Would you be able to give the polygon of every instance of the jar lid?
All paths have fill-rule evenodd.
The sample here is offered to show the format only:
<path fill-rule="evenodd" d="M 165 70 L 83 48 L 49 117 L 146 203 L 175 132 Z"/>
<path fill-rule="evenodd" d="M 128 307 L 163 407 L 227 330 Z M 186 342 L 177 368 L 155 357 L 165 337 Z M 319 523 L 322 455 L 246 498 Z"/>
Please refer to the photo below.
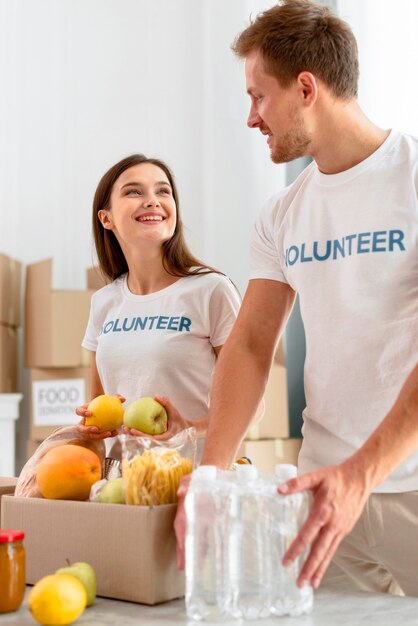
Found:
<path fill-rule="evenodd" d="M 1 529 L 0 532 L 0 543 L 6 543 L 11 542 L 20 541 L 25 537 L 25 533 L 23 531 L 17 530 Z"/>

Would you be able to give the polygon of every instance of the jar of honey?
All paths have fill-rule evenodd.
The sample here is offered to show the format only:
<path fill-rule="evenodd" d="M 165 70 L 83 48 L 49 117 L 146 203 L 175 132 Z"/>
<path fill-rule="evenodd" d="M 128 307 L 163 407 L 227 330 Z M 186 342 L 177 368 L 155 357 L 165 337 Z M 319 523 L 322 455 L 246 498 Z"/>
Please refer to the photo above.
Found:
<path fill-rule="evenodd" d="M 25 591 L 25 552 L 23 544 L 24 532 L 17 530 L 10 530 L 0 529 L 0 614 L 17 610 L 22 602 Z"/>

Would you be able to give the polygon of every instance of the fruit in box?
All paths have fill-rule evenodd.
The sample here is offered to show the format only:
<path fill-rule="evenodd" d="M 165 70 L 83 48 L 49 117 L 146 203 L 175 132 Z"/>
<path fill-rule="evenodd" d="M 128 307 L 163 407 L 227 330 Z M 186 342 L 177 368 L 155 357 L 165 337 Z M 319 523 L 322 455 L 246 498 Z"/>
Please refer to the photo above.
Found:
<path fill-rule="evenodd" d="M 107 482 L 102 488 L 99 494 L 98 499 L 99 502 L 102 503 L 125 504 L 125 499 L 123 489 L 123 485 L 122 478 L 120 477 Z"/>
<path fill-rule="evenodd" d="M 93 414 L 90 416 L 85 418 L 85 426 L 97 426 L 101 432 L 117 430 L 122 425 L 124 413 L 120 398 L 108 395 L 99 395 L 90 402 L 87 408 Z"/>
<path fill-rule="evenodd" d="M 42 496 L 49 499 L 88 500 L 91 486 L 101 478 L 101 463 L 97 454 L 91 450 L 81 446 L 69 444 L 51 449 L 44 456 L 39 463 L 36 475 L 36 481 Z"/>
<path fill-rule="evenodd" d="M 151 397 L 143 397 L 129 404 L 125 411 L 123 421 L 124 425 L 129 428 L 137 430 L 150 435 L 160 435 L 167 431 L 167 424 L 168 418 L 167 413 L 163 405 Z"/>

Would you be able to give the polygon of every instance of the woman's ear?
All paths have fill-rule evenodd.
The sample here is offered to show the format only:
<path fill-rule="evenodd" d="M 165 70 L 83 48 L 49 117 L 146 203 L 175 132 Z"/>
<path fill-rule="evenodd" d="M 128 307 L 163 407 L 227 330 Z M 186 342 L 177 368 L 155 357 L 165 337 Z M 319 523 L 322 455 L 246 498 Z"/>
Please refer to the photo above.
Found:
<path fill-rule="evenodd" d="M 113 228 L 113 223 L 110 216 L 109 217 L 109 212 L 106 210 L 99 210 L 97 215 L 103 227 L 106 229 L 112 230 Z"/>

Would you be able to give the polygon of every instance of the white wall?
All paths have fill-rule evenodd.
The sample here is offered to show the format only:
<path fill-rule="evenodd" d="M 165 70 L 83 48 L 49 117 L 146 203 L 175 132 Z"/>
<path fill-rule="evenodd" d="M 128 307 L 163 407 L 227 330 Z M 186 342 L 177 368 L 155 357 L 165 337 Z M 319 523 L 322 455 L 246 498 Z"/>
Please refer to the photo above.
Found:
<path fill-rule="evenodd" d="M 91 201 L 99 178 L 110 165 L 134 151 L 166 159 L 176 175 L 189 245 L 198 256 L 228 273 L 243 291 L 247 282 L 249 238 L 254 217 L 265 199 L 284 184 L 284 167 L 271 164 L 264 139 L 245 127 L 248 105 L 242 65 L 228 49 L 235 35 L 247 24 L 249 14 L 273 5 L 271 0 L 0 0 L 0 77 L 3 95 L 0 99 L 0 250 L 28 263 L 50 256 L 54 258 L 54 288 L 84 288 L 84 269 L 92 263 L 91 226 Z"/>
<path fill-rule="evenodd" d="M 418 91 L 417 71 L 418 57 L 418 39 L 417 35 L 418 17 L 418 0 L 399 0 L 395 3 L 391 0 L 337 0 L 339 15 L 351 25 L 358 42 L 360 67 L 359 102 L 369 117 L 377 124 L 385 129 L 394 128 L 418 136 L 418 117 L 417 113 Z"/>

